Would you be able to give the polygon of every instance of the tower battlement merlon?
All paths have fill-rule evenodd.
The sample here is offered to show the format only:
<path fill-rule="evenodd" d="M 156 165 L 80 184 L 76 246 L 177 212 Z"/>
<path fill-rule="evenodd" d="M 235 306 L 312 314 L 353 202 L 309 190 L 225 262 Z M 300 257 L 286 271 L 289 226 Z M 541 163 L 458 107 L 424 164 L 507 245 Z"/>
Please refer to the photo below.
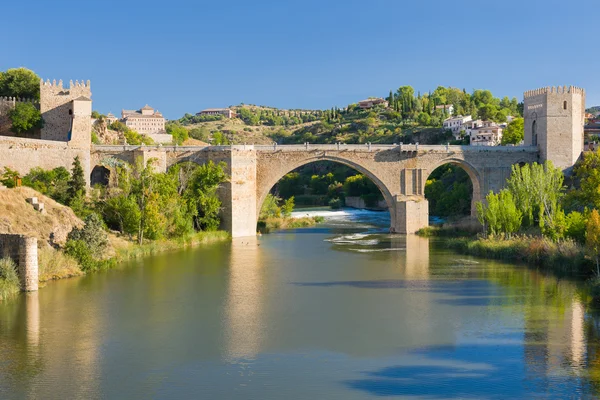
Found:
<path fill-rule="evenodd" d="M 40 88 L 52 88 L 65 89 L 84 88 L 89 89 L 91 88 L 91 84 L 90 80 L 85 81 L 83 80 L 80 81 L 76 79 L 74 83 L 72 79 L 69 82 L 69 87 L 63 87 L 63 81 L 59 79 L 58 84 L 55 79 L 51 81 L 48 78 L 45 82 L 44 79 L 40 79 Z"/>
<path fill-rule="evenodd" d="M 24 103 L 30 103 L 35 104 L 39 103 L 39 100 L 31 98 L 6 97 L 0 96 L 0 103 L 15 103 L 19 102 Z"/>
<path fill-rule="evenodd" d="M 583 96 L 585 95 L 585 90 L 582 88 L 574 86 L 555 86 L 551 87 L 547 87 L 530 90 L 524 92 L 524 98 L 528 98 L 540 95 L 559 94 L 557 95 L 566 94 L 579 94 Z"/>

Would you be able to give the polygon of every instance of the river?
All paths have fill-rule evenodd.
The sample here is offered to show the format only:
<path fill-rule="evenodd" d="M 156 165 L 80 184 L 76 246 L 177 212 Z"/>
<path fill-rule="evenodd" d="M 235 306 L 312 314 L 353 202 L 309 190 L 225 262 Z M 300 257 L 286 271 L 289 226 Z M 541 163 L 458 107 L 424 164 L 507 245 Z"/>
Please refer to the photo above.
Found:
<path fill-rule="evenodd" d="M 599 318 L 583 307 L 581 285 L 521 267 L 463 256 L 445 249 L 442 242 L 416 237 L 391 236 L 385 232 L 387 213 L 347 211 L 327 212 L 328 222 L 315 228 L 284 231 L 136 261 L 115 270 L 51 283 L 39 291 L 0 303 L 0 399 L 266 399 L 467 398 L 593 398 L 600 388 Z"/>

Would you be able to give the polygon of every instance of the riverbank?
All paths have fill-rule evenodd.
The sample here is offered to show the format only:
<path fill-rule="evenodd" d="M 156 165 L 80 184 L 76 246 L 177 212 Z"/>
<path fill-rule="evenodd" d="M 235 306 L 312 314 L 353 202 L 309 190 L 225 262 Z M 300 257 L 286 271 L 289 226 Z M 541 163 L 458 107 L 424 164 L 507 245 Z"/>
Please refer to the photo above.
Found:
<path fill-rule="evenodd" d="M 109 240 L 113 250 L 108 257 L 97 262 L 95 268 L 85 271 L 83 267 L 72 257 L 59 250 L 46 246 L 38 250 L 39 278 L 40 288 L 45 287 L 49 281 L 64 279 L 84 275 L 102 270 L 112 269 L 124 262 L 131 260 L 168 252 L 176 251 L 225 241 L 230 239 L 230 235 L 223 231 L 212 231 L 210 232 L 200 232 L 184 237 L 167 240 L 148 241 L 144 244 L 140 245 L 133 241 L 119 236 L 111 235 Z M 14 264 L 7 259 L 0 259 L 0 301 L 15 295 L 19 293 L 19 283 Z"/>
<path fill-rule="evenodd" d="M 258 221 L 258 232 L 263 234 L 268 233 L 274 230 L 283 229 L 290 229 L 310 227 L 315 226 L 315 225 L 324 221 L 324 217 L 320 216 L 308 216 L 304 217 L 269 217 L 262 220 Z"/>

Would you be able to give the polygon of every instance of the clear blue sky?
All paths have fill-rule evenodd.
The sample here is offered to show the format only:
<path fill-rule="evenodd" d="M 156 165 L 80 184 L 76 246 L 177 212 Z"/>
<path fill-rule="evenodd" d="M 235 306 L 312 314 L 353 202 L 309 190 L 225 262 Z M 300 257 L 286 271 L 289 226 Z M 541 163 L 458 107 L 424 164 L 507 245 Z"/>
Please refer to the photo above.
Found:
<path fill-rule="evenodd" d="M 94 108 L 104 113 L 142 107 L 147 103 L 160 110 L 171 119 L 209 107 L 222 107 L 243 102 L 289 108 L 325 108 L 343 106 L 369 96 L 384 96 L 401 85 L 411 85 L 424 93 L 440 85 L 471 89 L 480 88 L 490 89 L 495 95 L 522 98 L 522 91 L 543 86 L 576 85 L 587 89 L 587 106 L 600 104 L 600 50 L 597 24 L 600 8 L 597 0 L 469 0 L 463 1 L 405 0 L 203 1 L 36 1 L 4 1 L 1 9 L 3 38 L 0 42 L 0 70 L 22 66 L 32 69 L 45 79 L 91 79 Z"/>

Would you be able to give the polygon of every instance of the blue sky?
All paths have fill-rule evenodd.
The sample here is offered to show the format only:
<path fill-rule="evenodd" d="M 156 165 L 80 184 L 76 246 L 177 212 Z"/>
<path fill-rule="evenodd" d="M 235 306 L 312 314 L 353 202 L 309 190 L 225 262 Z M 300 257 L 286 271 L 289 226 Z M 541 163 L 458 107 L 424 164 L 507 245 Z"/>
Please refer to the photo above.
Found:
<path fill-rule="evenodd" d="M 600 17 L 600 9 L 597 0 L 409 1 L 396 0 L 212 1 L 57 1 L 12 1 L 1 4 L 3 38 L 0 42 L 0 70 L 21 66 L 31 68 L 45 79 L 91 79 L 95 109 L 105 113 L 151 105 L 171 119 L 209 107 L 222 107 L 243 102 L 287 108 L 325 108 L 343 106 L 369 96 L 384 96 L 401 85 L 411 85 L 424 93 L 440 85 L 465 88 L 469 91 L 478 88 L 490 89 L 495 95 L 522 98 L 522 91 L 543 86 L 576 85 L 587 89 L 587 106 L 600 105 L 600 54 L 596 19 Z"/>

